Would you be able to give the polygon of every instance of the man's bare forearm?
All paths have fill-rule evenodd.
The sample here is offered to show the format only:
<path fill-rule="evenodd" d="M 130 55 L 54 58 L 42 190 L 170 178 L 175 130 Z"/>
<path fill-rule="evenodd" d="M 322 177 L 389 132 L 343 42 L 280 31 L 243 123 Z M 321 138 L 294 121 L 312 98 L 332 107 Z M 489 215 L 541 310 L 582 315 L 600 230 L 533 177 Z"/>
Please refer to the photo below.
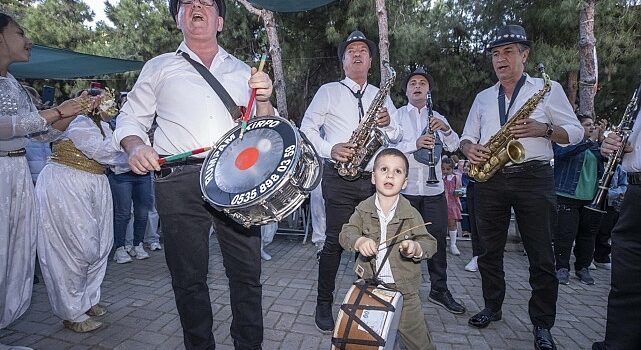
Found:
<path fill-rule="evenodd" d="M 275 114 L 275 110 L 271 103 L 272 102 L 267 101 L 263 102 L 258 102 L 257 100 L 256 107 L 256 115 L 259 116 L 274 116 Z"/>
<path fill-rule="evenodd" d="M 131 135 L 126 137 L 121 140 L 120 144 L 123 148 L 127 154 L 130 154 L 130 151 L 135 147 L 142 144 L 145 144 L 143 140 L 138 136 L 134 135 Z"/>

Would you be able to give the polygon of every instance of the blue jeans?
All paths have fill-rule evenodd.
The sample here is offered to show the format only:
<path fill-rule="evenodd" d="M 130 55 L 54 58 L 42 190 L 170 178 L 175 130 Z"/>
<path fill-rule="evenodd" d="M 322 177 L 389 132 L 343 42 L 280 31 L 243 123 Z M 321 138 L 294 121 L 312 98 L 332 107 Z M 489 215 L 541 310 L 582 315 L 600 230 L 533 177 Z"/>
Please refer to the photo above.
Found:
<path fill-rule="evenodd" d="M 152 195 L 151 174 L 143 175 L 138 175 L 132 172 L 118 174 L 110 173 L 108 176 L 112 193 L 114 212 L 114 247 L 117 248 L 124 246 L 127 226 L 131 216 L 131 208 L 133 199 L 134 215 L 134 237 L 133 244 L 135 246 L 142 242 L 144 237 L 147 224 L 148 213 L 153 204 Z"/>

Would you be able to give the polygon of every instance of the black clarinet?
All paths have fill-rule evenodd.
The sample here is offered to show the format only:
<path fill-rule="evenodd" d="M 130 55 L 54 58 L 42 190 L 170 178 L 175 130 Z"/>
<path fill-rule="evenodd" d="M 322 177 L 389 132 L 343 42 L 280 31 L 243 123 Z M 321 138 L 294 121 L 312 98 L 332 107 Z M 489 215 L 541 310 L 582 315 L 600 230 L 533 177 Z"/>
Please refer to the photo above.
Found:
<path fill-rule="evenodd" d="M 434 153 L 433 149 L 428 149 L 427 152 L 428 177 L 426 181 L 426 185 L 435 184 L 439 182 L 436 173 L 436 163 L 434 157 Z M 434 116 L 433 114 L 431 92 L 429 91 L 427 92 L 426 107 L 428 112 L 427 121 L 427 125 L 426 130 L 427 134 L 433 137 L 435 136 L 435 132 L 431 130 L 430 123 Z"/>
<path fill-rule="evenodd" d="M 608 160 L 598 186 L 598 191 L 591 204 L 585 206 L 585 208 L 602 213 L 606 213 L 608 192 L 611 186 L 612 179 L 617 167 L 620 163 L 624 154 L 624 150 L 632 130 L 639 109 L 639 105 L 638 101 L 641 88 L 641 84 L 634 94 L 631 100 L 627 106 L 624 114 L 618 126 L 612 131 L 622 138 L 622 145 L 616 151 L 609 155 Z"/>

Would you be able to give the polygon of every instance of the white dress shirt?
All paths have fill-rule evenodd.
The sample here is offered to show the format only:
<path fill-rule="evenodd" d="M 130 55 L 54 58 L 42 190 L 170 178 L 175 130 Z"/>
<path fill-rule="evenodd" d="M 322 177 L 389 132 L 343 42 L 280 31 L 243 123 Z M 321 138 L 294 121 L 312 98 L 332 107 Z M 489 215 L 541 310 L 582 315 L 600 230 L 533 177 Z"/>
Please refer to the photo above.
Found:
<path fill-rule="evenodd" d="M 396 200 L 386 216 L 381 208 L 377 193 L 375 200 L 375 206 L 376 206 L 380 224 L 380 243 L 378 248 L 379 250 L 376 259 L 376 270 L 381 269 L 380 274 L 378 276 L 380 280 L 386 283 L 395 283 L 389 261 L 389 259 L 386 259 L 383 265 L 382 270 L 381 267 L 381 262 L 386 254 L 388 249 L 387 246 L 390 242 L 385 242 L 387 239 L 387 226 L 394 216 L 398 203 L 399 197 L 397 196 Z"/>
<path fill-rule="evenodd" d="M 300 129 L 309 139 L 321 157 L 331 159 L 331 149 L 335 144 L 348 142 L 353 132 L 359 124 L 359 112 L 358 101 L 349 90 L 348 86 L 353 92 L 363 89 L 360 85 L 348 78 L 340 81 L 348 87 L 344 86 L 338 82 L 327 83 L 320 87 L 306 111 Z M 386 96 L 384 105 L 389 112 L 391 120 L 389 125 L 380 129 L 385 132 L 392 142 L 400 140 L 402 133 L 396 121 L 392 118 L 396 110 L 389 96 Z M 366 114 L 379 89 L 372 85 L 366 83 L 362 101 L 364 112 Z M 365 170 L 372 171 L 374 156 Z M 321 137 L 321 128 L 326 135 Z"/>
<path fill-rule="evenodd" d="M 636 172 L 641 172 L 641 109 L 638 114 L 630 135 L 628 141 L 633 147 L 633 152 L 624 154 L 621 165 L 623 170 L 629 173 Z"/>
<path fill-rule="evenodd" d="M 484 145 L 501 128 L 498 105 L 499 83 L 495 85 L 480 92 L 476 97 L 468 115 L 461 140 L 467 140 Z M 529 118 L 563 128 L 569 136 L 569 144 L 575 144 L 583 140 L 584 130 L 574 112 L 561 86 L 556 81 L 551 81 L 551 90 L 536 107 Z M 543 137 L 519 138 L 525 150 L 525 161 L 538 160 L 552 160 L 554 155 L 551 141 Z M 543 79 L 528 76 L 511 108 L 509 117 L 513 116 L 526 101 L 544 87 Z M 506 97 L 506 107 L 510 102 Z"/>
<path fill-rule="evenodd" d="M 156 114 L 158 127 L 154 134 L 154 149 L 161 155 L 175 154 L 215 144 L 222 136 L 236 125 L 227 109 L 216 93 L 192 65 L 176 52 L 163 54 L 152 59 L 145 64 L 140 75 L 118 117 L 114 138 L 119 148 L 120 141 L 127 136 L 136 135 L 149 144 L 147 133 L 151 126 Z M 238 106 L 246 106 L 250 95 L 248 81 L 250 77 L 250 67 L 227 52 L 221 46 L 209 68 L 210 71 L 224 87 Z M 202 63 L 183 41 L 178 50 L 189 54 L 193 60 Z M 206 157 L 205 152 L 195 157 Z"/>
<path fill-rule="evenodd" d="M 428 173 L 428 166 L 416 161 L 412 153 L 417 151 L 416 141 L 423 133 L 427 125 L 427 109 L 424 105 L 420 110 L 414 106 L 410 104 L 398 109 L 395 118 L 403 132 L 401 141 L 391 146 L 400 150 L 407 156 L 409 163 L 408 182 L 407 187 L 401 192 L 404 194 L 418 196 L 432 196 L 440 194 L 444 192 L 444 187 L 442 179 L 441 158 L 435 159 L 435 163 L 436 176 L 439 182 L 435 184 L 426 184 Z M 443 149 L 449 152 L 453 152 L 458 149 L 459 141 L 459 135 L 451 129 L 448 135 L 441 131 L 436 131 L 443 144 Z M 434 110 L 434 117 L 441 120 L 449 126 L 447 119 L 439 113 Z"/>

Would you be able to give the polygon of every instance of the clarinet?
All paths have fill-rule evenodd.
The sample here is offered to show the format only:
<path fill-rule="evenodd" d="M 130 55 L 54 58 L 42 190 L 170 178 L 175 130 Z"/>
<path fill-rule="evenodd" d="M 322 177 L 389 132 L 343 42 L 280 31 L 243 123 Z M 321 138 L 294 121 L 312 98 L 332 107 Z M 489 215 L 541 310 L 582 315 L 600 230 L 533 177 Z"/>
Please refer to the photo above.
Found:
<path fill-rule="evenodd" d="M 426 183 L 427 185 L 439 183 L 439 180 L 436 175 L 436 163 L 434 159 L 434 153 L 433 149 L 428 149 L 427 152 L 428 177 Z M 430 125 L 432 118 L 434 118 L 432 106 L 432 100 L 430 91 L 427 92 L 426 107 L 428 112 L 427 121 L 427 125 L 426 130 L 427 134 L 433 137 L 435 136 L 435 132 L 431 130 Z"/>
<path fill-rule="evenodd" d="M 641 84 L 634 94 L 631 100 L 627 106 L 623 116 L 618 126 L 613 130 L 622 140 L 622 145 L 616 151 L 609 155 L 608 160 L 598 186 L 598 191 L 590 205 L 586 205 L 585 208 L 602 213 L 606 213 L 608 192 L 611 186 L 612 179 L 617 167 L 621 162 L 624 153 L 624 149 L 627 143 L 633 127 L 639 108 L 638 98 L 641 88 Z"/>

